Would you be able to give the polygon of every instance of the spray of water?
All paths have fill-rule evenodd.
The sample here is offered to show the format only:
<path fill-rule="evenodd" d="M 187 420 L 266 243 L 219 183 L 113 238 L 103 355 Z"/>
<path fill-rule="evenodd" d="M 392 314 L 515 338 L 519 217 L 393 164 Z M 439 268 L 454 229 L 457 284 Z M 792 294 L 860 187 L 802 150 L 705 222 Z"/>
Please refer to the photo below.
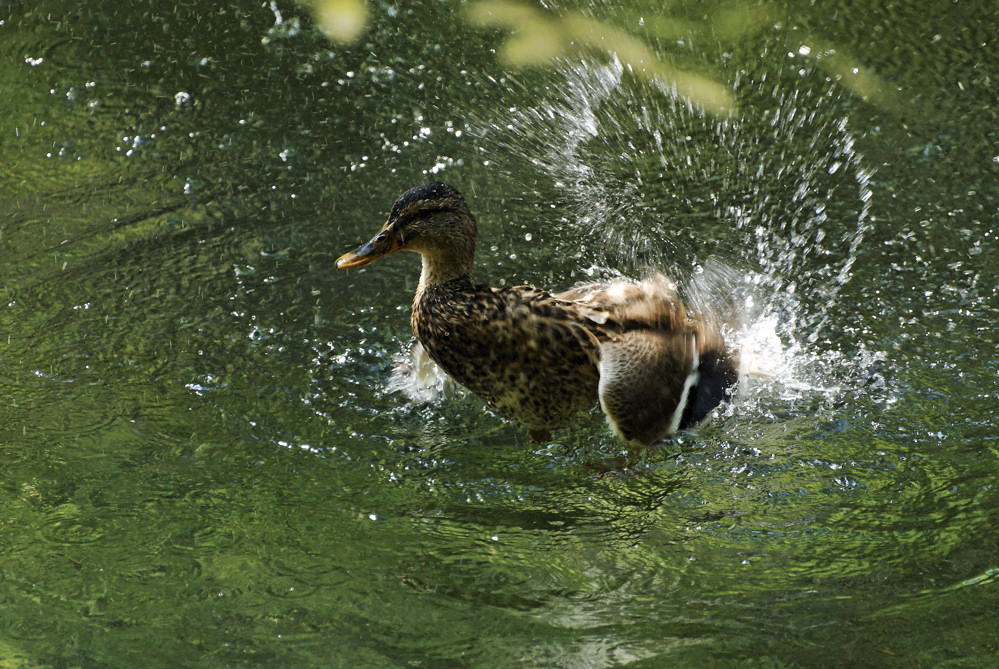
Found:
<path fill-rule="evenodd" d="M 810 412 L 816 401 L 834 404 L 843 394 L 886 387 L 877 369 L 885 354 L 856 345 L 845 352 L 835 336 L 840 289 L 849 281 L 858 250 L 870 226 L 871 173 L 857 149 L 836 90 L 827 84 L 817 90 L 740 73 L 734 85 L 744 110 L 739 117 L 715 118 L 692 106 L 667 85 L 633 77 L 621 63 L 565 63 L 539 97 L 512 107 L 503 122 L 485 121 L 475 130 L 484 148 L 526 190 L 555 189 L 538 195 L 540 201 L 555 201 L 561 218 L 559 253 L 581 259 L 589 277 L 641 276 L 655 270 L 674 277 L 694 311 L 728 325 L 728 335 L 742 353 L 741 415 L 787 415 L 789 404 Z M 418 356 L 405 358 L 390 386 L 422 402 L 444 389 L 443 377 Z"/>
<path fill-rule="evenodd" d="M 556 188 L 565 214 L 562 223 L 571 232 L 562 238 L 579 245 L 568 251 L 590 263 L 592 274 L 614 268 L 633 275 L 660 270 L 677 279 L 695 309 L 730 324 L 733 337 L 742 348 L 749 389 L 762 380 L 773 397 L 792 398 L 811 393 L 833 399 L 842 392 L 843 374 L 829 374 L 831 362 L 868 366 L 882 357 L 878 352 L 846 356 L 837 349 L 818 350 L 835 322 L 838 293 L 849 277 L 869 224 L 871 174 L 857 148 L 835 90 L 827 85 L 817 92 L 742 76 L 734 85 L 746 108 L 741 117 L 714 118 L 693 107 L 664 84 L 633 78 L 619 62 L 565 64 L 543 100 L 511 109 L 511 120 L 502 126 L 485 124 L 480 134 L 498 153 L 526 161 Z M 846 379 L 869 383 L 867 369 L 846 370 Z"/>

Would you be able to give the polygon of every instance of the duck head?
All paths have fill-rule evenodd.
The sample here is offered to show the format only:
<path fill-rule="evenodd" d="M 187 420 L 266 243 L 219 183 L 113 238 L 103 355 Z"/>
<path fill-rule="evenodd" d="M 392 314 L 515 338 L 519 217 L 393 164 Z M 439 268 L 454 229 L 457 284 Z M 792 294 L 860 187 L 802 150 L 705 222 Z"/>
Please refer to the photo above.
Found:
<path fill-rule="evenodd" d="M 440 276 L 470 274 L 474 254 L 477 231 L 476 222 L 461 194 L 451 186 L 440 182 L 432 182 L 407 191 L 395 202 L 387 221 L 378 233 L 367 243 L 337 259 L 336 264 L 339 269 L 362 267 L 377 259 L 400 250 L 416 251 L 424 257 L 424 270 Z"/>

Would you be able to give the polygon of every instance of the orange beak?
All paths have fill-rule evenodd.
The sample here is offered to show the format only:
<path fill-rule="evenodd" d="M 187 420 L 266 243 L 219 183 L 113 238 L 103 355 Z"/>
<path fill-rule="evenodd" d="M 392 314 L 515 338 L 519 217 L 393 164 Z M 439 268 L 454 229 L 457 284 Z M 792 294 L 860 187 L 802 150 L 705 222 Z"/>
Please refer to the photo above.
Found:
<path fill-rule="evenodd" d="M 346 253 L 337 259 L 336 263 L 337 269 L 348 269 L 364 266 L 383 256 L 393 253 L 401 249 L 402 245 L 395 232 L 393 227 L 386 223 L 376 236 L 365 244 L 353 251 Z"/>

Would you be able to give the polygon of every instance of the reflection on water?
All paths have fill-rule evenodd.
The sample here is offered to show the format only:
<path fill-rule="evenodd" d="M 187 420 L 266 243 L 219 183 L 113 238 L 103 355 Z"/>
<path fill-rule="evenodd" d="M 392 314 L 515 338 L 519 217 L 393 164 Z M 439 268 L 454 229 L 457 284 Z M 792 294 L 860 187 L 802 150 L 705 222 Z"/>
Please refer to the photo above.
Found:
<path fill-rule="evenodd" d="M 0 111 L 0 265 L 0 512 L 1 657 L 30 666 L 392 666 L 414 664 L 566 666 L 691 665 L 747 661 L 806 665 L 987 664 L 995 655 L 996 486 L 999 287 L 995 173 L 994 57 L 968 50 L 999 30 L 996 17 L 953 5 L 934 23 L 925 11 L 857 5 L 781 26 L 720 64 L 741 104 L 739 117 L 712 120 L 614 62 L 506 75 L 486 50 L 466 55 L 460 45 L 503 38 L 470 29 L 450 5 L 416 3 L 413 11 L 369 5 L 371 32 L 350 47 L 332 46 L 291 3 L 128 4 L 11 3 L 0 19 Z M 625 475 L 600 466 L 621 450 L 596 413 L 538 446 L 460 391 L 414 401 L 390 385 L 398 353 L 407 349 L 416 266 L 404 257 L 345 277 L 330 261 L 382 220 L 393 197 L 428 174 L 452 181 L 470 197 L 481 225 L 481 278 L 555 288 L 657 268 L 675 275 L 694 304 L 727 312 L 756 373 L 740 398 L 703 425 L 643 454 Z M 825 34 L 893 82 L 921 113 L 901 119 L 863 104 L 787 43 L 801 33 Z"/>

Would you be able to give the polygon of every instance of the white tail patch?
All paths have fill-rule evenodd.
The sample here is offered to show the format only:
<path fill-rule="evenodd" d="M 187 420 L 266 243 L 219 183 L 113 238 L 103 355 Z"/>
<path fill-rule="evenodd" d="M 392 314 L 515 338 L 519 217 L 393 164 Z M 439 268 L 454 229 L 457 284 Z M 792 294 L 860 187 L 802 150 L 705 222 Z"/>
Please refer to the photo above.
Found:
<path fill-rule="evenodd" d="M 678 430 L 685 409 L 689 401 L 691 389 L 699 382 L 699 354 L 696 341 L 696 337 L 691 336 L 691 344 L 693 352 L 691 369 L 686 377 L 679 402 L 671 418 L 667 432 L 667 434 L 673 434 Z"/>

